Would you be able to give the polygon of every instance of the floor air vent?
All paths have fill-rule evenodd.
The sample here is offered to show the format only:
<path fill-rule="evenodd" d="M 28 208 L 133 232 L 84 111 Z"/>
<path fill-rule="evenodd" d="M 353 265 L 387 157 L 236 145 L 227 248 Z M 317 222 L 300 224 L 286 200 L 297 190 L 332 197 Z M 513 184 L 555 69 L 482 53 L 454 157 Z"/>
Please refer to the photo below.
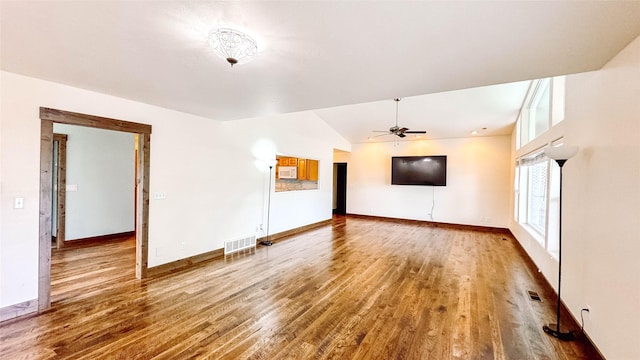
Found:
<path fill-rule="evenodd" d="M 538 293 L 533 291 L 528 291 L 528 293 L 530 300 L 535 301 L 542 302 L 542 300 Z"/>
<path fill-rule="evenodd" d="M 255 235 L 251 235 L 246 237 L 235 240 L 229 241 L 224 242 L 224 253 L 225 255 L 233 253 L 242 250 L 250 248 L 256 247 L 256 239 Z"/>

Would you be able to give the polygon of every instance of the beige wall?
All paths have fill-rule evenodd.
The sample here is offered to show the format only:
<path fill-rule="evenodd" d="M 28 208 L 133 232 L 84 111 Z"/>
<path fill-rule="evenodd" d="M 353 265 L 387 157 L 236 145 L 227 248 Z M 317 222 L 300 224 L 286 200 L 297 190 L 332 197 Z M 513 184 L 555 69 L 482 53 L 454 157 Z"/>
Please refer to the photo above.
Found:
<path fill-rule="evenodd" d="M 347 213 L 463 224 L 508 228 L 509 222 L 509 198 L 510 136 L 495 136 L 493 137 L 475 137 L 456 139 L 432 140 L 357 144 L 352 146 L 352 151 L 346 159 L 348 163 L 347 182 Z M 391 156 L 447 155 L 447 186 L 441 187 L 391 185 Z M 429 215 L 433 206 L 433 218 Z"/>
<path fill-rule="evenodd" d="M 225 123 L 124 99 L 0 71 L 0 170 L 1 178 L 0 211 L 0 308 L 37 298 L 38 270 L 38 224 L 40 129 L 39 110 L 41 106 L 149 124 L 153 126 L 151 141 L 149 244 L 149 265 L 154 266 L 221 248 L 224 241 L 255 234 L 258 226 L 265 223 L 268 169 L 260 159 L 274 158 L 276 153 L 296 154 L 320 160 L 319 190 L 273 194 L 270 232 L 278 232 L 331 218 L 332 203 L 332 164 L 334 147 L 349 150 L 350 144 L 311 112 L 306 112 Z M 16 196 L 25 197 L 24 209 L 14 211 L 12 204 Z M 155 200 L 153 194 L 159 192 L 166 193 L 166 200 Z"/>
<path fill-rule="evenodd" d="M 562 298 L 576 318 L 580 320 L 580 310 L 588 306 L 592 309 L 585 317 L 585 330 L 607 359 L 640 359 L 640 229 L 638 223 L 640 216 L 640 38 L 638 38 L 599 71 L 567 76 L 566 89 L 566 120 L 546 133 L 534 143 L 519 151 L 518 155 L 563 135 L 567 144 L 581 147 L 579 154 L 567 162 L 564 168 L 563 219 L 563 255 Z M 552 285 L 557 283 L 557 261 L 550 258 L 543 248 L 516 223 L 512 222 L 511 229 Z"/>
<path fill-rule="evenodd" d="M 66 215 L 65 240 L 71 240 L 134 231 L 134 196 L 135 174 L 135 155 L 134 134 L 114 131 L 62 124 L 54 124 L 54 133 L 68 134 L 66 164 L 67 185 L 75 185 L 76 191 L 66 191 Z"/>

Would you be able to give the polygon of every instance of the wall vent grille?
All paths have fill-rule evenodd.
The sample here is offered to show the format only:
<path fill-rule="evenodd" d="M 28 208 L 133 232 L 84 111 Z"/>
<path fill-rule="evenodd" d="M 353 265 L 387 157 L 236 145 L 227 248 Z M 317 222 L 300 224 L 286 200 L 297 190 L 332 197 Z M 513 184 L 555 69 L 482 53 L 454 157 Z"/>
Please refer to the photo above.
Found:
<path fill-rule="evenodd" d="M 224 242 L 224 253 L 225 255 L 233 253 L 242 250 L 256 247 L 256 235 L 251 235 L 238 239 Z"/>
<path fill-rule="evenodd" d="M 538 293 L 533 291 L 528 291 L 528 293 L 530 300 L 540 302 L 542 302 L 542 300 Z"/>

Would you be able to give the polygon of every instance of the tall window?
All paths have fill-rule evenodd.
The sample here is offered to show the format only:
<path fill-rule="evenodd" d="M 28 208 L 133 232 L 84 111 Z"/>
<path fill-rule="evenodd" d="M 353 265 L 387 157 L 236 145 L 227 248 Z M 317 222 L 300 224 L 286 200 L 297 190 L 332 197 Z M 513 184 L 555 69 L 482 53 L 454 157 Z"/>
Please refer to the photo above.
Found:
<path fill-rule="evenodd" d="M 548 161 L 541 161 L 531 165 L 529 170 L 527 200 L 528 204 L 527 223 L 529 225 L 540 234 L 544 235 L 546 227 L 547 184 Z"/>
<path fill-rule="evenodd" d="M 517 149 L 539 136 L 556 124 L 564 119 L 564 89 L 565 77 L 558 77 L 536 80 L 532 81 L 516 123 L 516 147 Z"/>
<path fill-rule="evenodd" d="M 543 156 L 541 152 L 537 151 L 519 159 L 516 169 L 516 177 L 519 181 L 517 186 L 516 201 L 518 208 L 517 222 L 526 225 L 527 228 L 542 245 L 546 234 L 547 216 L 548 172 L 549 166 L 549 162 L 547 158 Z"/>
<path fill-rule="evenodd" d="M 541 150 L 538 150 L 518 157 L 514 177 L 514 217 L 551 255 L 557 257 L 558 253 L 559 225 L 559 183 L 560 169 L 556 162 L 543 156 Z M 550 138 L 548 130 L 563 120 L 565 115 L 565 76 L 557 77 L 532 81 L 519 114 L 515 130 L 516 149 L 519 149 L 543 134 Z M 554 146 L 558 145 L 563 141 L 560 139 L 546 144 Z"/>
<path fill-rule="evenodd" d="M 514 189 L 515 219 L 537 240 L 544 246 L 551 255 L 557 258 L 558 252 L 559 198 L 559 183 L 560 169 L 556 162 L 544 156 L 540 150 L 517 159 Z M 562 140 L 558 140 L 550 145 L 557 145 Z"/>

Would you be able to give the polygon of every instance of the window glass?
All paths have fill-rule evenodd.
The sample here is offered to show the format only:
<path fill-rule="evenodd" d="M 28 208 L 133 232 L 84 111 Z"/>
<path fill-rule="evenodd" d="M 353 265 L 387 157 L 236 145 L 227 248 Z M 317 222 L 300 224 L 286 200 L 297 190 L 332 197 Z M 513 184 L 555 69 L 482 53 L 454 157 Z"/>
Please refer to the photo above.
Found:
<path fill-rule="evenodd" d="M 537 162 L 529 167 L 528 188 L 527 200 L 528 204 L 527 223 L 540 234 L 545 235 L 546 220 L 547 190 L 547 179 L 548 161 L 544 161 L 542 162 Z"/>
<path fill-rule="evenodd" d="M 530 130 L 531 128 L 530 140 L 535 138 L 547 130 L 550 125 L 550 88 L 548 79 L 544 79 L 539 82 L 530 107 Z"/>
<path fill-rule="evenodd" d="M 565 76 L 536 80 L 532 81 L 532 84 L 524 99 L 523 106 L 516 122 L 516 150 L 525 145 L 548 130 L 554 125 L 560 122 L 564 119 L 565 85 Z"/>

